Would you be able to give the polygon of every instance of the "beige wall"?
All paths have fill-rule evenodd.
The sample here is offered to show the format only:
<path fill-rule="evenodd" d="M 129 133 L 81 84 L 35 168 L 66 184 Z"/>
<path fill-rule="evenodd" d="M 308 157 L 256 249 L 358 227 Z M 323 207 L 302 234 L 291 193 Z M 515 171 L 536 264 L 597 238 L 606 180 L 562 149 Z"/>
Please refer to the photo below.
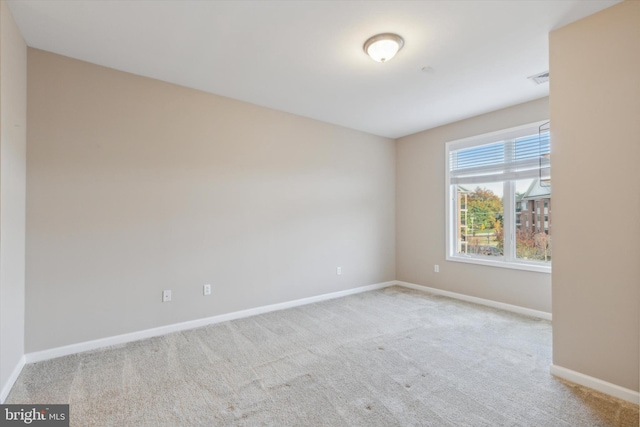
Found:
<path fill-rule="evenodd" d="M 25 191 L 26 147 L 26 118 L 27 48 L 5 2 L 3 0 L 0 4 L 0 387 L 2 398 L 7 393 L 11 377 L 24 355 L 25 275 Z"/>
<path fill-rule="evenodd" d="M 395 273 L 395 141 L 74 60 L 42 51 L 29 49 L 29 133 L 27 195 L 27 352 L 31 352 L 220 314 L 393 280 Z M 161 303 L 161 290 L 172 289 L 173 302 Z M 214 285 L 211 297 L 201 296 L 204 283 Z M 342 267 L 343 275 L 336 275 L 336 266 Z"/>
<path fill-rule="evenodd" d="M 397 141 L 396 186 L 397 219 L 396 240 L 396 276 L 398 280 L 547 312 L 551 312 L 551 274 L 475 265 L 445 260 L 445 142 L 548 119 L 548 97 L 533 101 L 457 122 L 402 138 Z M 434 273 L 434 264 L 440 265 L 440 273 Z"/>
<path fill-rule="evenodd" d="M 554 186 L 554 265 L 553 272 L 554 364 L 633 390 L 638 390 L 640 269 L 640 190 L 640 2 L 627 1 L 550 33 L 550 43 L 552 162 Z"/>

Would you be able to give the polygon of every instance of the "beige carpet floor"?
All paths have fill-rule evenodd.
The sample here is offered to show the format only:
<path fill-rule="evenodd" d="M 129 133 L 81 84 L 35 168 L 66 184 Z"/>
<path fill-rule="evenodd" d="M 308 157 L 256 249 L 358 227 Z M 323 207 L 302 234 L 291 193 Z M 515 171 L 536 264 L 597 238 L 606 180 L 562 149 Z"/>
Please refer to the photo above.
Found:
<path fill-rule="evenodd" d="M 6 403 L 70 403 L 71 426 L 427 426 L 638 426 L 638 406 L 560 381 L 549 374 L 551 359 L 551 326 L 549 322 L 398 287 L 394 287 L 247 318 L 25 366 Z"/>

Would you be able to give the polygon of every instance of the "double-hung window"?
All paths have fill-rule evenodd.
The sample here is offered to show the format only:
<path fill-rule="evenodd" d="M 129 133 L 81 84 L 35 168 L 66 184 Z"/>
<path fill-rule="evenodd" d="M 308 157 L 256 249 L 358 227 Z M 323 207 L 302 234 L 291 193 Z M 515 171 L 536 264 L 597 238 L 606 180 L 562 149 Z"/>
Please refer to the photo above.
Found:
<path fill-rule="evenodd" d="M 447 227 L 447 260 L 537 271 L 550 272 L 552 256 L 552 215 L 549 122 L 541 122 L 446 143 Z"/>

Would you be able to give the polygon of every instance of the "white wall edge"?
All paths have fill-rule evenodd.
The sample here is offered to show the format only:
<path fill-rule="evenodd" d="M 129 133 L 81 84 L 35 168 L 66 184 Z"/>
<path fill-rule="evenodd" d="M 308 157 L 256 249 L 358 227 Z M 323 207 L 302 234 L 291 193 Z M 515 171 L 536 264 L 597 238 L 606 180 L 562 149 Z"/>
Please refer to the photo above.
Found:
<path fill-rule="evenodd" d="M 2 388 L 0 395 L 0 404 L 4 404 L 4 403 L 21 372 L 26 363 L 26 358 L 24 354 L 20 359 L 18 363 L 14 368 L 6 383 Z"/>
<path fill-rule="evenodd" d="M 384 288 L 395 285 L 395 280 L 331 293 L 253 308 L 175 324 L 94 340 L 69 345 L 25 354 L 26 363 L 34 363 L 68 355 L 89 351 L 115 345 L 118 345 L 171 333 L 200 327 L 261 314 L 314 303 L 350 295 Z"/>
<path fill-rule="evenodd" d="M 397 285 L 434 294 L 474 303 L 520 314 L 546 320 L 552 320 L 552 314 L 547 312 L 531 309 L 524 307 L 494 301 L 443 290 L 401 281 L 396 281 Z"/>
<path fill-rule="evenodd" d="M 559 366 L 552 364 L 550 368 L 551 374 L 555 376 L 569 381 L 626 401 L 638 405 L 640 402 L 640 393 L 587 375 Z"/>

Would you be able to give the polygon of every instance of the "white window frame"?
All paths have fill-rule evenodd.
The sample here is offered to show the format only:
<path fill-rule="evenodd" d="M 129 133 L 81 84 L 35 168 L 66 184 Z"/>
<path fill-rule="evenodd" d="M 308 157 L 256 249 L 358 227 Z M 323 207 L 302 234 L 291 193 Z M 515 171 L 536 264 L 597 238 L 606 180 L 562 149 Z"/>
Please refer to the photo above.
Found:
<path fill-rule="evenodd" d="M 505 239 L 504 245 L 505 249 L 503 256 L 497 256 L 488 257 L 457 253 L 457 235 L 456 231 L 457 220 L 454 224 L 453 212 L 457 212 L 457 194 L 453 192 L 450 175 L 450 152 L 456 150 L 537 134 L 541 125 L 548 123 L 548 119 L 538 122 L 447 142 L 445 146 L 445 187 L 446 201 L 445 205 L 446 231 L 446 260 L 450 261 L 504 268 L 523 270 L 546 273 L 551 273 L 551 263 L 519 259 L 515 257 L 515 249 L 511 250 L 515 243 L 515 228 L 516 224 L 515 211 L 515 180 L 504 181 L 503 199 L 504 203 L 503 224 Z"/>

